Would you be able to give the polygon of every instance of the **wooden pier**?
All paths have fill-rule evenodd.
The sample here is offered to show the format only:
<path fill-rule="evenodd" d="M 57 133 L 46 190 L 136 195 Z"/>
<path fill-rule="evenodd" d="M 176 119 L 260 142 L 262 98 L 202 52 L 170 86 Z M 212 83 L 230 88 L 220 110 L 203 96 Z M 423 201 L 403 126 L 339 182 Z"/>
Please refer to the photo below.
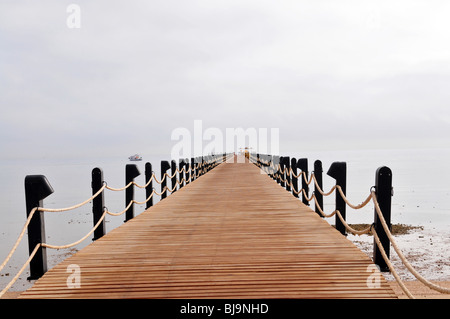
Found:
<path fill-rule="evenodd" d="M 378 287 L 369 284 L 373 264 L 371 259 L 297 198 L 280 187 L 257 167 L 249 163 L 223 163 L 162 201 L 78 252 L 50 270 L 28 290 L 21 294 L 20 298 L 393 298 L 397 297 L 381 275 Z M 69 277 L 68 265 L 79 265 L 80 272 L 80 288 L 68 288 L 67 282 Z"/>

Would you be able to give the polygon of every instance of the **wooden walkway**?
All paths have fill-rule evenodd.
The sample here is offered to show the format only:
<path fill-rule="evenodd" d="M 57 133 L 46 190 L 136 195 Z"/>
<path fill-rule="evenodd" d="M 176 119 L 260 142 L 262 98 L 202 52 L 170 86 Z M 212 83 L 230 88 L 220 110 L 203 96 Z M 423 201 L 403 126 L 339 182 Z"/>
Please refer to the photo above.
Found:
<path fill-rule="evenodd" d="M 382 276 L 380 288 L 368 288 L 367 279 L 373 273 L 366 270 L 373 262 L 351 242 L 310 209 L 283 189 L 254 165 L 246 163 L 224 163 L 141 214 L 75 254 L 49 271 L 27 291 L 21 294 L 20 298 L 395 298 L 395 295 Z M 69 289 L 66 284 L 68 276 L 67 267 L 72 264 L 79 265 L 81 272 L 81 287 Z"/>

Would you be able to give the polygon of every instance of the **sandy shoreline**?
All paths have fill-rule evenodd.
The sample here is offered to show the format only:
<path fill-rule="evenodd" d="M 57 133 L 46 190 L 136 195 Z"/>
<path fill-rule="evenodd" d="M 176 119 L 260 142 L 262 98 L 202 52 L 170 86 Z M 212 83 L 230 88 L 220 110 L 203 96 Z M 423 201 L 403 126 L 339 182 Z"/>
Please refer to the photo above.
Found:
<path fill-rule="evenodd" d="M 448 229 L 438 229 L 426 227 L 422 228 L 413 228 L 410 231 L 400 235 L 394 235 L 395 241 L 411 265 L 426 279 L 432 281 L 450 281 L 450 251 L 448 248 L 450 245 L 450 238 Z M 363 235 L 359 236 L 350 234 L 346 237 L 370 257 L 373 258 L 373 237 L 368 235 Z M 415 281 L 416 279 L 403 264 L 391 245 L 390 254 L 390 259 L 400 277 L 404 281 Z M 391 273 L 383 274 L 388 281 L 396 281 Z"/>

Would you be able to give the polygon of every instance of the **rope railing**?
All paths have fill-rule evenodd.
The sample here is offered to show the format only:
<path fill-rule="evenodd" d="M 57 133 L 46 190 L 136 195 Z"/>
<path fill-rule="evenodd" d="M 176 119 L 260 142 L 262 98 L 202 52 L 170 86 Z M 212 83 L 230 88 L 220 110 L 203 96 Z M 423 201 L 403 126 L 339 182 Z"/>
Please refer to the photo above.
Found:
<path fill-rule="evenodd" d="M 154 173 L 153 173 L 151 177 L 147 182 L 145 185 L 141 185 L 135 182 L 134 181 L 129 183 L 125 186 L 121 188 L 114 188 L 107 185 L 105 186 L 107 190 L 116 191 L 122 191 L 129 188 L 132 184 L 133 185 L 139 188 L 143 189 L 149 186 L 149 184 L 153 181 L 157 182 L 159 184 L 163 183 L 163 182 L 166 178 L 171 178 L 175 177 L 177 173 L 191 173 L 202 166 L 201 164 L 194 164 L 193 167 L 190 164 L 188 170 L 184 167 L 180 170 L 178 167 L 176 170 L 172 175 L 168 174 L 167 172 L 163 174 L 163 178 L 159 181 Z M 199 171 L 195 177 L 195 178 L 200 176 L 200 172 Z"/>
<path fill-rule="evenodd" d="M 402 290 L 404 291 L 408 298 L 412 299 L 416 299 L 415 298 L 409 290 L 404 284 L 391 262 L 384 249 L 383 245 L 382 245 L 377 233 L 373 230 L 371 228 L 371 231 L 373 235 L 377 246 L 380 250 L 383 257 L 388 266 L 390 271 L 399 285 Z"/>
<path fill-rule="evenodd" d="M 372 191 L 371 195 L 374 202 L 376 212 L 381 222 L 381 224 L 398 256 L 401 260 L 404 265 L 417 279 L 428 287 L 439 292 L 449 294 L 450 292 L 450 288 L 446 288 L 435 284 L 429 281 L 419 274 L 414 268 L 408 261 L 401 250 L 398 246 L 385 220 L 381 210 L 374 191 Z"/>
<path fill-rule="evenodd" d="M 344 226 L 346 230 L 355 235 L 372 234 L 374 238 L 374 242 L 381 256 L 400 287 L 409 298 L 415 298 L 404 284 L 391 262 L 388 253 L 385 248 L 387 245 L 382 243 L 376 226 L 378 220 L 382 230 L 386 235 L 388 239 L 388 248 L 391 244 L 402 263 L 412 274 L 416 279 L 429 288 L 441 293 L 450 294 L 450 289 L 433 283 L 422 276 L 417 271 L 408 261 L 402 251 L 398 246 L 382 211 L 377 196 L 377 192 L 373 188 L 377 189 L 377 186 L 371 188 L 370 193 L 364 201 L 357 205 L 351 203 L 348 199 L 343 188 L 339 185 L 334 185 L 329 192 L 324 192 L 316 179 L 316 175 L 313 171 L 309 180 L 304 171 L 296 175 L 292 168 L 284 166 L 279 162 L 275 164 L 269 160 L 263 160 L 258 154 L 257 158 L 253 162 L 267 174 L 271 176 L 281 184 L 284 183 L 286 188 L 290 187 L 293 194 L 298 194 L 302 193 L 304 199 L 309 202 L 314 199 L 316 209 L 323 217 L 328 218 L 336 216 Z M 329 196 L 337 190 L 341 199 L 350 207 L 355 210 L 360 209 L 372 202 L 378 219 L 368 227 L 362 230 L 357 230 L 348 225 L 344 217 L 337 208 L 331 214 L 326 214 L 317 200 L 316 192 L 324 196 Z M 296 189 L 291 177 L 299 178 L 301 175 L 308 185 L 314 180 L 315 188 L 309 198 L 304 188 L 300 189 Z M 287 173 L 290 175 L 288 179 Z"/>
<path fill-rule="evenodd" d="M 40 242 L 35 245 L 28 258 L 18 272 L 0 293 L 0 297 L 6 293 L 17 280 L 39 251 L 41 248 L 58 249 L 64 249 L 76 246 L 88 238 L 101 226 L 105 219 L 106 215 L 119 216 L 127 213 L 134 204 L 142 205 L 147 203 L 152 199 L 154 195 L 161 196 L 167 192 L 173 193 L 179 185 L 192 182 L 229 158 L 230 154 L 223 154 L 223 156 L 214 155 L 206 157 L 206 161 L 202 158 L 195 164 L 192 160 L 191 163 L 184 162 L 183 168 L 176 168 L 173 174 L 163 173 L 162 177 L 159 181 L 154 172 L 148 173 L 149 178 L 144 185 L 140 185 L 133 180 L 127 183 L 125 187 L 117 188 L 106 185 L 101 172 L 101 186 L 96 190 L 92 196 L 80 203 L 69 207 L 55 209 L 51 208 L 45 208 L 37 205 L 29 210 L 27 219 L 19 235 L 12 248 L 0 266 L 0 272 L 5 267 L 15 253 L 27 230 L 30 237 L 30 231 L 29 227 L 35 217 L 37 212 L 67 212 L 81 207 L 102 197 L 105 189 L 116 192 L 120 191 L 129 190 L 131 186 L 135 186 L 141 189 L 149 189 L 151 186 L 151 191 L 144 201 L 138 201 L 133 198 L 126 200 L 126 208 L 117 213 L 110 212 L 105 206 L 101 207 L 101 215 L 95 220 L 95 224 L 88 233 L 77 241 L 64 245 L 54 245 Z M 30 176 L 35 184 L 37 179 L 39 183 L 48 183 L 44 176 Z M 161 185 L 161 193 L 152 187 L 152 180 Z M 164 183 L 167 178 L 175 179 L 171 188 Z M 42 195 L 45 198 L 54 191 L 49 184 L 43 186 L 48 188 L 48 194 Z M 181 179 L 176 177 L 177 174 L 184 175 Z M 41 204 L 41 198 L 37 201 Z M 151 170 L 151 163 L 148 168 Z M 189 177 L 184 177 L 186 173 Z M 25 183 L 27 186 L 27 178 Z"/>
<path fill-rule="evenodd" d="M 401 250 L 398 246 L 389 228 L 379 207 L 375 192 L 373 190 L 362 204 L 356 205 L 351 204 L 342 192 L 341 186 L 337 185 L 333 189 L 338 189 L 346 204 L 356 210 L 365 207 L 369 202 L 373 202 L 376 212 L 387 235 L 391 244 L 405 267 L 421 282 L 428 287 L 437 291 L 448 294 L 450 293 L 450 289 L 432 283 L 419 274 L 408 261 Z M 393 267 L 383 248 L 376 232 L 373 228 L 373 224 L 366 228 L 360 231 L 354 229 L 347 224 L 338 210 L 335 210 L 331 215 L 325 215 L 320 207 L 319 208 L 324 217 L 332 217 L 335 213 L 339 217 L 341 221 L 345 226 L 348 231 L 355 235 L 359 235 L 371 233 L 374 237 L 376 243 L 383 255 L 383 257 L 388 266 L 391 265 L 389 268 L 394 277 L 397 281 L 402 289 L 409 298 L 413 297 L 412 295 L 401 282 L 400 277 L 396 276 L 395 269 L 393 272 Z M 315 200 L 314 193 L 313 195 Z"/>

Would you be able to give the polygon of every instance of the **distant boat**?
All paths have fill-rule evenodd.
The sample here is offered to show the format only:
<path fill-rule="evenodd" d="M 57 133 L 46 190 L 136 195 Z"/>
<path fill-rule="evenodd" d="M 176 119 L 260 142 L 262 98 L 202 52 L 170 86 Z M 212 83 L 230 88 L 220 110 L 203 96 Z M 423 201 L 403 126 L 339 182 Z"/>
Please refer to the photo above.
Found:
<path fill-rule="evenodd" d="M 136 154 L 135 155 L 128 157 L 130 161 L 141 161 L 142 159 L 142 157 L 140 155 Z"/>

